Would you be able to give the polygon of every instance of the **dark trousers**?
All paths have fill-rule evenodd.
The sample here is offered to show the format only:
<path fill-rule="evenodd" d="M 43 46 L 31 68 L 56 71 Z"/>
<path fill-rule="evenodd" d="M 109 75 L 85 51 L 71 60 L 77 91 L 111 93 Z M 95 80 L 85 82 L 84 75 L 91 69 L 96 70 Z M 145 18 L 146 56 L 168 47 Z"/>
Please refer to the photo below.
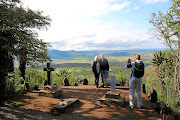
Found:
<path fill-rule="evenodd" d="M 99 73 L 96 73 L 94 74 L 95 78 L 95 86 L 98 87 L 99 81 Z"/>

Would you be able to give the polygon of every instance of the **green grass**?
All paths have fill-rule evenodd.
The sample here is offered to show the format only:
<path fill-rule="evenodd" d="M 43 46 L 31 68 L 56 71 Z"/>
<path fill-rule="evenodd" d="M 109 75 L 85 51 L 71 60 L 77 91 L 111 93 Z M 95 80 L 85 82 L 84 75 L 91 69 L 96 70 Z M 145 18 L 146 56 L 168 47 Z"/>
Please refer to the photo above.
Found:
<path fill-rule="evenodd" d="M 72 60 L 68 60 L 56 59 L 52 59 L 52 64 L 57 64 L 70 63 L 89 63 L 93 62 L 87 59 L 81 58 L 76 58 Z"/>

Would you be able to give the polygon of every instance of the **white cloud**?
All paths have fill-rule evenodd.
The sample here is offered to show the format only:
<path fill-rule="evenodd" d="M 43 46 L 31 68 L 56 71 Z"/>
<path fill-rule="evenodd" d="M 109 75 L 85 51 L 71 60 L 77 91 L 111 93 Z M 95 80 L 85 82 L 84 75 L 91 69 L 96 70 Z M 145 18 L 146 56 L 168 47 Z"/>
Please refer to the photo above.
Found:
<path fill-rule="evenodd" d="M 133 8 L 133 10 L 137 10 L 141 7 L 137 6 Z"/>
<path fill-rule="evenodd" d="M 36 10 L 40 10 L 44 11 L 44 15 L 49 15 L 53 21 L 51 23 L 51 27 L 49 27 L 48 31 L 39 31 L 39 37 L 43 39 L 47 42 L 51 42 L 53 47 L 60 50 L 77 50 L 100 49 L 125 49 L 137 47 L 135 46 L 137 42 L 143 42 L 139 45 L 141 48 L 146 46 L 143 41 L 147 39 L 146 32 L 144 29 L 138 28 L 134 28 L 133 24 L 133 19 L 129 19 L 125 21 L 117 21 L 119 22 L 111 21 L 107 21 L 101 18 L 103 16 L 107 16 L 110 18 L 112 13 L 115 11 L 118 11 L 116 15 L 119 16 L 123 13 L 128 13 L 134 10 L 140 9 L 137 5 L 132 5 L 132 2 L 126 1 L 119 3 L 121 1 L 115 0 L 54 0 L 50 2 L 49 0 L 24 0 L 24 6 L 28 5 L 30 9 Z M 155 44 L 148 40 L 146 41 L 150 43 Z M 120 19 L 125 19 L 124 17 Z"/>
<path fill-rule="evenodd" d="M 120 4 L 114 3 L 117 0 L 55 0 L 51 2 L 50 2 L 47 0 L 24 0 L 24 5 L 27 6 L 27 4 L 33 9 L 40 9 L 38 8 L 45 10 L 47 14 L 50 14 L 55 12 L 60 16 L 96 16 L 100 15 L 105 14 L 112 11 L 117 11 L 121 10 L 126 7 L 131 3 L 128 1 L 125 2 Z"/>
<path fill-rule="evenodd" d="M 131 2 L 127 1 L 129 2 L 125 2 L 121 4 L 116 4 L 110 5 L 107 7 L 107 11 L 117 11 L 121 10 L 126 7 L 130 5 Z"/>
<path fill-rule="evenodd" d="M 151 4 L 163 2 L 169 2 L 169 0 L 139 0 L 142 2 L 147 4 Z"/>

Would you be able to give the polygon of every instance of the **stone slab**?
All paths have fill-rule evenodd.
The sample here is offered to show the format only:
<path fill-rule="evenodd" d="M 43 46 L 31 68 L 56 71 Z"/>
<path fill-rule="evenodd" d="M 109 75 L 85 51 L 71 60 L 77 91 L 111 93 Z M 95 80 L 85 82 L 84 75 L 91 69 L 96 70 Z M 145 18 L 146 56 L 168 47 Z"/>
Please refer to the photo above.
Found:
<path fill-rule="evenodd" d="M 52 92 L 44 90 L 41 90 L 37 93 L 39 93 L 39 96 L 51 97 L 54 98 L 62 95 L 62 90 L 56 91 L 57 92 Z"/>
<path fill-rule="evenodd" d="M 107 91 L 105 94 L 105 98 L 110 98 L 119 99 L 120 97 L 120 92 L 115 92 Z"/>
<path fill-rule="evenodd" d="M 107 105 L 111 107 L 119 107 L 119 106 L 123 107 L 125 102 L 125 97 L 120 96 L 120 98 L 119 99 L 107 98 L 103 97 L 100 99 L 99 100 L 101 105 Z"/>
<path fill-rule="evenodd" d="M 53 106 L 50 112 L 52 114 L 60 114 L 64 113 L 70 108 L 74 106 L 75 104 L 80 102 L 79 99 L 75 98 L 70 98 L 62 102 L 59 102 L 57 105 Z"/>
<path fill-rule="evenodd" d="M 57 97 L 62 95 L 62 89 L 56 85 L 48 85 L 44 86 L 42 90 L 38 91 L 39 95 L 39 96 L 52 97 L 52 98 Z"/>

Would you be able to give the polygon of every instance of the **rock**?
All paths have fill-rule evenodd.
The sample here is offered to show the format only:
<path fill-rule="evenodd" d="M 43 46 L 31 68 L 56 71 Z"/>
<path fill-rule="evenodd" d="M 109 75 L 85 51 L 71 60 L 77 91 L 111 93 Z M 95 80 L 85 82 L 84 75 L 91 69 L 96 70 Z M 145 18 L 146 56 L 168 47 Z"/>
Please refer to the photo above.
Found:
<path fill-rule="evenodd" d="M 160 113 L 160 108 L 161 110 L 159 103 L 152 103 L 153 106 L 155 110 L 159 115 Z"/>
<path fill-rule="evenodd" d="M 74 86 L 78 86 L 78 83 L 75 83 Z"/>
<path fill-rule="evenodd" d="M 63 83 L 64 86 L 69 86 L 69 82 L 67 78 L 64 78 Z"/>
<path fill-rule="evenodd" d="M 36 84 L 34 87 L 34 90 L 39 91 L 39 88 Z"/>
<path fill-rule="evenodd" d="M 44 86 L 42 90 L 39 91 L 39 96 L 53 97 L 57 97 L 62 95 L 62 89 L 57 85 L 51 85 L 53 86 L 49 85 L 45 85 L 47 86 Z"/>
<path fill-rule="evenodd" d="M 85 78 L 83 81 L 83 85 L 88 85 L 88 80 Z"/>
<path fill-rule="evenodd" d="M 141 85 L 143 93 L 146 94 L 145 88 L 145 84 L 142 84 L 142 87 Z"/>
<path fill-rule="evenodd" d="M 148 97 L 149 97 L 151 102 L 153 103 L 157 103 L 158 99 L 157 101 L 157 93 L 153 88 L 148 95 Z"/>
<path fill-rule="evenodd" d="M 51 114 L 56 115 L 64 113 L 70 108 L 72 108 L 76 103 L 80 102 L 79 99 L 75 98 L 70 98 L 62 102 L 59 102 L 57 105 L 53 106 L 51 110 L 50 111 Z"/>
<path fill-rule="evenodd" d="M 26 92 L 30 92 L 30 88 L 29 83 L 25 83 L 24 86 L 24 91 Z"/>
<path fill-rule="evenodd" d="M 46 79 L 44 82 L 44 86 L 48 85 L 48 81 Z"/>

